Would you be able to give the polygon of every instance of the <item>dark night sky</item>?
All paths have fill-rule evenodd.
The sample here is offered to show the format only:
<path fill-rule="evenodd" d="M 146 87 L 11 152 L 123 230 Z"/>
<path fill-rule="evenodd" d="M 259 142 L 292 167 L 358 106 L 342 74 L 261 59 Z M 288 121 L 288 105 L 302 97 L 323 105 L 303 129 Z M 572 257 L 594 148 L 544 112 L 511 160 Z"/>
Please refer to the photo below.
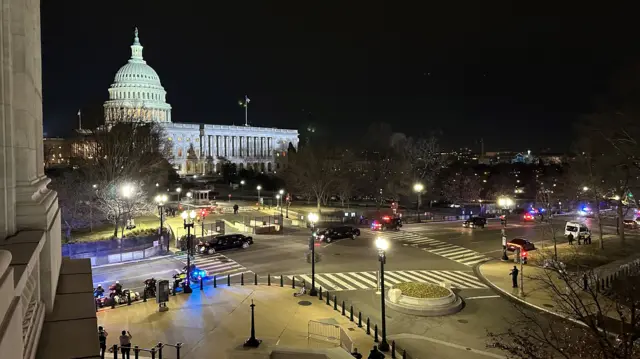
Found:
<path fill-rule="evenodd" d="M 428 2 L 342 1 L 338 2 L 278 1 L 185 1 L 44 1 L 42 5 L 42 19 L 45 131 L 51 135 L 64 134 L 77 122 L 77 108 L 89 113 L 101 107 L 116 71 L 129 59 L 134 26 L 138 26 L 145 59 L 158 73 L 173 108 L 173 122 L 243 124 L 244 114 L 236 102 L 247 93 L 251 99 L 249 119 L 253 125 L 304 128 L 311 120 L 317 127 L 340 138 L 355 138 L 374 121 L 389 122 L 396 131 L 417 135 L 441 130 L 447 146 L 477 146 L 479 136 L 484 138 L 487 150 L 553 147 L 561 151 L 568 147 L 572 121 L 595 107 L 596 100 L 608 91 L 612 75 L 640 58 L 640 35 L 633 19 L 620 16 L 623 12 L 581 8 L 524 9 L 511 7 L 509 2 L 462 2 L 445 7 Z"/>

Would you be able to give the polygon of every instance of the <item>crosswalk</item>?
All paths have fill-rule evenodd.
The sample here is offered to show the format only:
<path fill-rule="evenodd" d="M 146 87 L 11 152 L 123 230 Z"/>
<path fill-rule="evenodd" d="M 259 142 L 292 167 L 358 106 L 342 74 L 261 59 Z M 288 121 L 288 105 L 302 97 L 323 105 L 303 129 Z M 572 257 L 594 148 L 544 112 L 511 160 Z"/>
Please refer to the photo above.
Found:
<path fill-rule="evenodd" d="M 386 239 L 402 242 L 406 245 L 410 246 L 419 247 L 423 250 L 468 266 L 472 266 L 481 262 L 492 259 L 478 252 L 459 246 L 427 237 L 427 236 L 412 232 L 402 231 L 396 231 L 394 232 L 385 232 L 384 235 Z"/>
<path fill-rule="evenodd" d="M 238 276 L 243 273 L 254 273 L 236 262 L 221 254 L 217 253 L 211 255 L 196 254 L 191 260 L 191 264 L 195 264 L 200 269 L 206 270 L 209 277 L 213 277 L 215 275 L 217 279 L 228 276 Z M 186 253 L 173 257 L 186 265 L 187 261 Z"/>
<path fill-rule="evenodd" d="M 416 270 L 386 271 L 385 269 L 384 275 L 385 279 L 385 283 L 396 284 L 406 282 L 416 282 L 436 284 L 438 285 L 444 282 L 449 282 L 453 288 L 464 289 L 484 289 L 488 287 L 470 272 L 464 271 L 432 270 Z M 378 272 L 372 271 L 359 272 L 327 273 L 315 274 L 315 282 L 317 287 L 322 287 L 323 290 L 338 291 L 378 289 Z M 299 283 L 303 281 L 309 285 L 312 281 L 311 275 L 304 274 L 287 276 L 290 281 L 294 279 Z"/>

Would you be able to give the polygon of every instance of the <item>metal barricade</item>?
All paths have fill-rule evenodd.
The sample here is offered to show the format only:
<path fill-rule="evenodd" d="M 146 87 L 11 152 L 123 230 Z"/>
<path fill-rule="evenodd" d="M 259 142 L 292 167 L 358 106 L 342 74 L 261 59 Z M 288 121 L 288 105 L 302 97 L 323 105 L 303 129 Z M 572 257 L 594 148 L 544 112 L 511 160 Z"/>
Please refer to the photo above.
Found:
<path fill-rule="evenodd" d="M 313 339 L 321 340 L 333 343 L 340 346 L 341 340 L 341 329 L 339 325 L 332 324 L 319 322 L 318 321 L 310 320 L 308 323 L 308 340 Z"/>

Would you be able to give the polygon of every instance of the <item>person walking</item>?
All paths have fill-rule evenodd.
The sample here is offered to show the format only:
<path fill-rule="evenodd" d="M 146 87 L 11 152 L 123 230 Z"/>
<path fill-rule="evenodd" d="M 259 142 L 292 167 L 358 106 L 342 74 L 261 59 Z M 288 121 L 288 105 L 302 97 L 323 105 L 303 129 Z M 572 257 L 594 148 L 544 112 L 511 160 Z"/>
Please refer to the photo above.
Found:
<path fill-rule="evenodd" d="M 130 355 L 131 343 L 132 336 L 129 331 L 124 330 L 120 333 L 122 334 L 119 338 L 122 356 L 123 359 L 130 359 Z"/>
<path fill-rule="evenodd" d="M 569 245 L 573 245 L 574 237 L 571 233 L 570 233 L 567 238 L 568 240 Z"/>
<path fill-rule="evenodd" d="M 518 279 L 519 269 L 518 271 L 517 266 L 514 265 L 513 268 L 509 274 L 511 275 L 512 279 L 512 284 L 513 288 L 518 288 Z"/>
<path fill-rule="evenodd" d="M 102 326 L 98 326 L 98 335 L 100 347 L 100 359 L 104 359 L 105 354 L 106 350 L 106 340 L 108 335 L 108 331 L 107 333 Z"/>

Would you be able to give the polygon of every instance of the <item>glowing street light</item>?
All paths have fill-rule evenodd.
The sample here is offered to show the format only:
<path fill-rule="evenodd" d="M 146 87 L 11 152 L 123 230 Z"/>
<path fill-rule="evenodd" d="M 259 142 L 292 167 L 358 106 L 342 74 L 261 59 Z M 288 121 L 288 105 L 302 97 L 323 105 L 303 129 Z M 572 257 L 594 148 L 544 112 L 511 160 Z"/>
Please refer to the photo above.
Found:
<path fill-rule="evenodd" d="M 585 186 L 582 188 L 583 193 L 584 192 L 585 192 L 589 190 L 589 187 Z"/>
<path fill-rule="evenodd" d="M 513 205 L 513 200 L 510 198 L 506 197 L 502 197 L 498 199 L 498 203 L 501 207 L 506 208 L 507 208 Z"/>
<path fill-rule="evenodd" d="M 181 217 L 183 218 L 184 228 L 187 229 L 187 272 L 186 285 L 184 289 L 184 293 L 192 293 L 192 290 L 190 286 L 191 265 L 190 258 L 192 255 L 192 244 L 193 240 L 190 232 L 191 228 L 194 228 L 194 220 L 196 217 L 196 212 L 193 210 L 189 211 L 182 211 Z"/>
<path fill-rule="evenodd" d="M 186 194 L 189 199 L 191 199 L 193 195 L 192 192 L 187 192 Z"/>
<path fill-rule="evenodd" d="M 389 351 L 389 345 L 387 341 L 386 334 L 386 313 L 385 302 L 384 269 L 384 265 L 386 262 L 386 251 L 389 247 L 389 243 L 385 238 L 378 237 L 375 242 L 376 247 L 378 250 L 378 259 L 380 263 L 380 276 L 381 298 L 381 306 L 382 328 L 382 336 L 380 344 L 378 345 L 378 349 L 385 352 Z"/>
<path fill-rule="evenodd" d="M 415 183 L 413 187 L 414 192 L 418 193 L 417 194 L 417 219 L 419 223 L 420 221 L 420 215 L 421 199 L 421 195 L 424 189 L 424 185 L 420 183 Z"/>
<path fill-rule="evenodd" d="M 160 249 L 162 252 L 162 245 L 163 239 L 162 235 L 163 231 L 164 209 L 164 206 L 168 199 L 167 195 L 162 194 L 164 195 L 156 195 L 155 200 L 156 204 L 157 202 L 160 219 L 160 227 L 159 231 L 160 237 Z"/>
<path fill-rule="evenodd" d="M 129 184 L 126 184 L 121 187 L 121 192 L 123 197 L 128 198 L 132 196 L 134 189 L 134 187 L 133 186 Z"/>
<path fill-rule="evenodd" d="M 261 197 L 260 196 L 260 192 L 262 188 L 261 184 L 260 186 L 259 184 L 256 188 L 258 195 L 258 207 L 260 207 L 261 201 L 260 202 Z"/>

